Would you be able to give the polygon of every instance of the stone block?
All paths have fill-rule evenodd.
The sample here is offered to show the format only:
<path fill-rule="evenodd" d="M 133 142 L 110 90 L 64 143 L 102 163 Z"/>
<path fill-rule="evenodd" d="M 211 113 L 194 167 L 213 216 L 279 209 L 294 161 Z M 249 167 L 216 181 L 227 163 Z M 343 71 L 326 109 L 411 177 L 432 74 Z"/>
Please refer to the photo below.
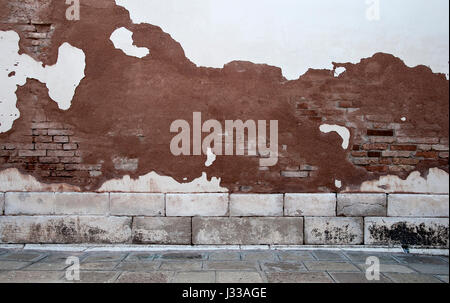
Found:
<path fill-rule="evenodd" d="M 449 225 L 449 218 L 422 218 L 400 217 L 366 217 L 365 222 L 364 243 L 367 245 L 410 245 L 431 246 L 448 247 Z"/>
<path fill-rule="evenodd" d="M 224 216 L 228 215 L 228 207 L 229 201 L 228 194 L 206 194 L 166 194 L 166 216 Z"/>
<path fill-rule="evenodd" d="M 200 217 L 195 217 L 192 222 L 193 230 L 193 244 L 237 244 L 246 245 L 269 244 L 303 244 L 303 218 L 264 217 L 240 218 L 230 217 L 232 218 L 214 218 L 210 217 L 206 218 Z"/>
<path fill-rule="evenodd" d="M 337 216 L 355 217 L 376 216 L 386 216 L 386 194 L 337 194 Z"/>
<path fill-rule="evenodd" d="M 363 219 L 358 217 L 347 218 L 341 217 L 305 217 L 305 244 L 328 244 L 326 245 L 334 244 L 351 245 L 362 244 L 363 240 Z"/>
<path fill-rule="evenodd" d="M 144 244 L 191 244 L 191 218 L 187 217 L 136 217 L 133 222 L 132 232 L 133 236 L 132 238 L 133 243 Z"/>
<path fill-rule="evenodd" d="M 110 212 L 112 215 L 139 216 L 163 216 L 165 213 L 165 199 L 164 194 L 133 193 L 110 193 Z"/>
<path fill-rule="evenodd" d="M 283 194 L 230 194 L 230 216 L 283 216 Z"/>
<path fill-rule="evenodd" d="M 284 213 L 285 216 L 336 216 L 336 194 L 285 194 L 285 198 Z"/>
<path fill-rule="evenodd" d="M 388 197 L 388 207 L 387 216 L 392 217 L 449 217 L 449 195 L 431 195 L 409 194 L 390 194 Z"/>

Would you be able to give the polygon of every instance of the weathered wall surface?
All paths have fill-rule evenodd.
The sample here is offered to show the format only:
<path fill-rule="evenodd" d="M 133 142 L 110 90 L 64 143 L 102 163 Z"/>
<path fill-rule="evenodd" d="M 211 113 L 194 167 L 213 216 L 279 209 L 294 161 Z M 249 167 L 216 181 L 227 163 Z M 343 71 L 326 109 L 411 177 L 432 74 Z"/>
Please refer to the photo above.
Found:
<path fill-rule="evenodd" d="M 133 23 L 127 10 L 111 0 L 81 1 L 82 18 L 67 21 L 65 1 L 8 1 L 0 0 L 0 51 L 11 50 L 1 61 L 2 93 L 0 135 L 0 191 L 5 193 L 4 214 L 0 218 L 0 242 L 81 242 L 191 244 L 398 244 L 434 246 L 448 246 L 448 228 L 449 84 L 444 74 L 433 73 L 427 66 L 407 67 L 401 59 L 385 53 L 377 53 L 356 63 L 333 63 L 334 70 L 310 70 L 296 80 L 287 81 L 278 67 L 235 60 L 220 68 L 198 67 L 185 56 L 182 46 L 156 25 Z M 184 119 L 193 127 L 193 112 L 201 113 L 202 122 L 213 118 L 224 126 L 226 120 L 278 120 L 278 160 L 275 166 L 260 166 L 260 160 L 268 158 L 266 154 L 247 155 L 248 145 L 241 156 L 219 155 L 206 166 L 207 154 L 174 156 L 170 151 L 172 121 Z M 425 195 L 396 197 L 385 193 L 420 193 Z M 266 194 L 240 196 L 239 193 Z M 337 69 L 346 70 L 337 77 Z"/>

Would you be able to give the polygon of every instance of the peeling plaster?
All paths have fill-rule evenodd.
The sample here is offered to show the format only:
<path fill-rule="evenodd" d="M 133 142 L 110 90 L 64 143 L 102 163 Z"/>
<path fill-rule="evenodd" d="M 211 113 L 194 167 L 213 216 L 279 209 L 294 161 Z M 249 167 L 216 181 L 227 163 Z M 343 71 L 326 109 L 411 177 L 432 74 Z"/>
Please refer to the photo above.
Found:
<path fill-rule="evenodd" d="M 342 186 L 342 182 L 341 181 L 336 179 L 335 182 L 336 189 L 337 188 L 341 188 Z"/>
<path fill-rule="evenodd" d="M 339 77 L 342 73 L 346 71 L 346 68 L 344 67 L 337 67 L 334 72 L 334 76 L 337 77 Z"/>
<path fill-rule="evenodd" d="M 449 174 L 443 170 L 436 168 L 431 168 L 425 178 L 421 177 L 418 171 L 413 172 L 404 180 L 397 176 L 392 175 L 382 176 L 377 180 L 363 182 L 358 191 L 363 192 L 377 192 L 390 193 L 397 192 L 420 193 L 449 194 Z M 353 191 L 348 188 L 344 191 Z"/>
<path fill-rule="evenodd" d="M 129 56 L 133 56 L 138 58 L 142 58 L 146 56 L 150 53 L 149 49 L 145 47 L 138 47 L 132 44 L 134 43 L 132 36 L 133 33 L 124 27 L 122 27 L 117 29 L 111 34 L 110 39 L 113 43 L 115 48 L 122 50 L 125 54 Z"/>
<path fill-rule="evenodd" d="M 21 174 L 16 168 L 10 168 L 4 170 L 0 172 L 0 192 L 16 191 L 21 192 L 33 192 L 38 191 L 57 192 L 78 192 L 82 190 L 79 187 L 64 183 L 58 184 L 50 184 L 42 183 L 36 180 L 33 176 Z"/>
<path fill-rule="evenodd" d="M 207 160 L 205 162 L 205 166 L 207 167 L 211 166 L 216 159 L 216 156 L 212 151 L 210 147 L 208 147 L 207 150 Z"/>
<path fill-rule="evenodd" d="M 350 132 L 346 127 L 335 125 L 324 124 L 320 126 L 320 131 L 324 133 L 335 132 L 343 139 L 342 146 L 344 150 L 348 148 L 350 135 Z"/>
<path fill-rule="evenodd" d="M 206 173 L 203 172 L 201 177 L 187 183 L 180 183 L 171 177 L 165 176 L 161 176 L 154 172 L 141 176 L 137 179 L 131 179 L 129 175 L 127 175 L 120 179 L 115 179 L 107 181 L 99 188 L 98 192 L 147 192 L 154 193 L 152 192 L 163 193 L 185 193 L 193 192 L 191 193 L 214 192 L 228 192 L 228 189 L 220 186 L 221 178 L 212 177 L 210 181 L 208 179 Z"/>
<path fill-rule="evenodd" d="M 58 50 L 58 58 L 55 65 L 43 67 L 42 63 L 25 54 L 19 55 L 19 35 L 13 31 L 0 31 L 0 48 L 2 52 L 0 60 L 0 133 L 10 130 L 14 121 L 19 118 L 20 114 L 16 107 L 17 99 L 16 93 L 17 87 L 25 84 L 27 78 L 33 78 L 45 83 L 48 89 L 49 97 L 57 103 L 60 109 L 65 110 L 69 108 L 76 89 L 80 82 L 84 78 L 85 62 L 85 55 L 83 51 L 74 47 L 67 43 L 63 43 Z"/>

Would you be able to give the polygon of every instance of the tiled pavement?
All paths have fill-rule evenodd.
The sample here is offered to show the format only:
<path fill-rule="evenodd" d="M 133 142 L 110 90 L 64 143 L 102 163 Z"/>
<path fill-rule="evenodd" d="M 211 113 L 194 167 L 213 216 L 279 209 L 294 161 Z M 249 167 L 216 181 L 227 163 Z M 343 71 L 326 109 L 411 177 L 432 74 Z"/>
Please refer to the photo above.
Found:
<path fill-rule="evenodd" d="M 321 283 L 364 283 L 368 282 L 401 283 L 449 283 L 448 257 L 417 255 L 394 253 L 372 253 L 349 251 L 339 251 L 307 250 L 297 251 L 290 250 L 234 251 L 221 250 L 217 251 L 117 252 L 66 252 L 36 251 L 16 249 L 0 249 L 0 283 L 15 282 L 67 282 L 66 273 L 72 263 L 66 264 L 67 257 L 77 257 L 80 263 L 80 282 L 161 282 L 180 282 L 217 283 L 226 282 L 237 283 L 241 282 L 254 283 L 264 282 L 277 283 L 289 282 L 298 283 L 314 282 Z M 365 274 L 366 260 L 368 256 L 376 256 L 380 261 L 380 281 L 368 281 Z"/>

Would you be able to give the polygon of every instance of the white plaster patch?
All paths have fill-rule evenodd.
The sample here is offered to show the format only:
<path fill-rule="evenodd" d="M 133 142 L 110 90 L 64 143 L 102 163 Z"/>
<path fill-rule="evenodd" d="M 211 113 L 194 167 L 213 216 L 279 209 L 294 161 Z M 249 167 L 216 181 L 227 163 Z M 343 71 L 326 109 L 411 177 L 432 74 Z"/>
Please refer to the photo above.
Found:
<path fill-rule="evenodd" d="M 150 53 L 149 49 L 145 47 L 138 47 L 132 44 L 134 43 L 132 36 L 133 33 L 124 27 L 122 27 L 117 29 L 111 34 L 110 39 L 113 43 L 115 48 L 122 50 L 125 54 L 129 56 L 133 56 L 138 58 L 142 58 L 146 56 Z"/>
<path fill-rule="evenodd" d="M 343 149 L 347 149 L 349 144 L 350 134 L 350 132 L 346 127 L 335 125 L 324 124 L 320 126 L 320 131 L 324 133 L 336 132 L 343 139 L 342 146 Z"/>
<path fill-rule="evenodd" d="M 209 181 L 206 173 L 202 173 L 202 176 L 187 183 L 180 183 L 171 177 L 158 175 L 156 172 L 151 172 L 136 179 L 131 179 L 129 175 L 124 176 L 120 179 L 115 179 L 104 182 L 98 191 L 99 192 L 137 192 L 160 193 L 197 193 L 220 192 L 228 192 L 228 189 L 220 186 L 221 178 L 212 177 L 210 181 Z"/>
<path fill-rule="evenodd" d="M 344 67 L 337 67 L 334 72 L 334 76 L 337 77 L 339 77 L 342 73 L 346 71 L 346 68 Z"/>
<path fill-rule="evenodd" d="M 16 168 L 8 168 L 0 172 L 0 192 L 42 192 L 40 191 L 49 192 L 78 192 L 82 190 L 79 187 L 68 184 L 63 183 L 59 184 L 50 184 L 42 183 L 36 180 L 33 176 L 21 174 Z"/>
<path fill-rule="evenodd" d="M 337 188 L 341 188 L 342 186 L 342 182 L 341 181 L 336 179 L 335 182 L 335 187 Z"/>
<path fill-rule="evenodd" d="M 49 97 L 57 103 L 60 109 L 65 110 L 69 108 L 76 89 L 80 82 L 84 78 L 85 60 L 85 55 L 83 51 L 74 47 L 67 43 L 63 43 L 58 50 L 58 58 L 55 65 L 44 67 L 42 63 L 25 54 L 19 55 L 19 35 L 13 31 L 0 31 L 0 48 L 1 52 L 0 59 L 0 133 L 10 130 L 14 121 L 19 118 L 20 114 L 16 106 L 17 100 L 16 91 L 18 86 L 23 86 L 26 82 L 27 78 L 33 78 L 47 85 Z"/>
<path fill-rule="evenodd" d="M 418 171 L 413 172 L 404 180 L 397 176 L 392 175 L 382 176 L 377 180 L 363 182 L 357 192 L 378 192 L 391 193 L 395 192 L 414 193 L 422 193 L 445 194 L 449 194 L 449 174 L 443 170 L 436 168 L 431 168 L 426 178 L 421 177 Z M 345 189 L 349 192 L 353 191 L 348 188 Z"/>
<path fill-rule="evenodd" d="M 211 166 L 216 159 L 216 156 L 212 151 L 210 147 L 208 147 L 207 150 L 207 158 L 205 162 L 205 166 L 207 167 Z"/>
<path fill-rule="evenodd" d="M 402 121 L 404 122 L 408 120 L 407 119 L 406 117 L 402 117 L 401 120 Z"/>

